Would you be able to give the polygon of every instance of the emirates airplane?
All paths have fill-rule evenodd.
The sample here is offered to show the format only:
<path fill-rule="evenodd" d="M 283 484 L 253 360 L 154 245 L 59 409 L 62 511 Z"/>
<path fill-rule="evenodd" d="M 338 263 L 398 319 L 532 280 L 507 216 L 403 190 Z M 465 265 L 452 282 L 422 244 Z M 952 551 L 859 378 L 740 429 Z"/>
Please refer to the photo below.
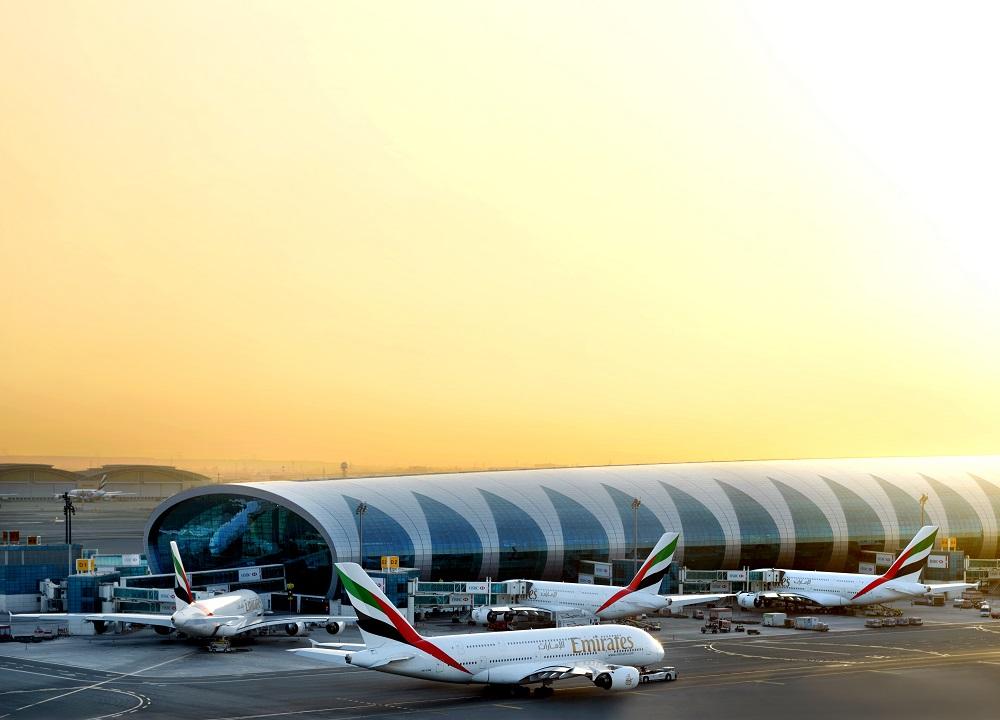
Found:
<path fill-rule="evenodd" d="M 118 497 L 126 495 L 134 495 L 137 493 L 128 493 L 121 491 L 113 491 L 107 489 L 107 474 L 102 475 L 97 489 L 89 488 L 78 488 L 65 492 L 71 498 L 85 502 L 100 499 Z M 60 493 L 53 496 L 57 499 L 63 498 L 64 493 Z"/>
<path fill-rule="evenodd" d="M 624 587 L 548 581 L 526 580 L 527 602 L 513 608 L 506 606 L 483 606 L 473 609 L 472 620 L 485 626 L 494 617 L 510 612 L 540 610 L 555 612 L 574 609 L 581 610 L 602 620 L 616 620 L 659 611 L 668 607 L 677 607 L 715 601 L 732 594 L 659 595 L 657 591 L 674 555 L 679 537 L 677 532 L 663 534 L 630 583 Z"/>
<path fill-rule="evenodd" d="M 920 575 L 926 565 L 938 531 L 938 526 L 923 526 L 887 571 L 881 575 L 791 570 L 777 570 L 780 588 L 771 591 L 738 593 L 737 603 L 745 609 L 762 608 L 777 602 L 803 603 L 828 607 L 869 605 L 922 596 L 933 593 L 948 593 L 975 587 L 973 583 L 958 583 L 928 584 L 920 582 Z"/>
<path fill-rule="evenodd" d="M 598 687 L 608 690 L 629 690 L 637 688 L 646 667 L 663 659 L 664 651 L 659 642 L 639 628 L 617 625 L 601 625 L 491 633 L 462 634 L 428 638 L 420 636 L 357 563 L 336 563 L 335 567 L 357 613 L 357 621 L 365 644 L 314 643 L 313 647 L 288 650 L 310 658 L 411 677 L 444 682 L 518 687 L 533 684 L 542 684 L 536 694 L 548 694 L 554 681 L 570 678 L 587 677 Z"/>
<path fill-rule="evenodd" d="M 271 626 L 283 626 L 288 635 L 297 635 L 305 631 L 306 624 L 324 624 L 329 634 L 336 634 L 344 630 L 347 623 L 355 620 L 354 616 L 334 617 L 323 615 L 312 616 L 298 615 L 272 615 L 264 613 L 260 596 L 251 590 L 241 589 L 200 600 L 195 599 L 175 541 L 170 541 L 174 571 L 175 611 L 172 615 L 136 613 L 88 613 L 78 614 L 86 621 L 93 623 L 99 632 L 103 632 L 108 622 L 123 622 L 139 625 L 152 626 L 157 633 L 165 635 L 176 630 L 190 637 L 211 639 L 232 637 Z M 60 613 L 43 614 L 13 614 L 13 618 L 48 620 L 63 620 L 70 614 Z"/>

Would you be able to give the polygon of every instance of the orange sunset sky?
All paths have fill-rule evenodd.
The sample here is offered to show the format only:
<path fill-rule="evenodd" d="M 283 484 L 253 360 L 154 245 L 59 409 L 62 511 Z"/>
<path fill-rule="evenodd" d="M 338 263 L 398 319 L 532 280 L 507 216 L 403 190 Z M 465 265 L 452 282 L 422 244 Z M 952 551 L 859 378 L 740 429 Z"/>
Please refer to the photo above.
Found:
<path fill-rule="evenodd" d="M 994 74 L 1000 63 L 996 5 L 746 3 L 1 2 L 0 7 L 0 455 L 317 458 L 356 463 L 457 466 L 614 463 L 739 458 L 991 453 L 1000 450 L 1000 238 L 997 206 L 1000 116 Z"/>

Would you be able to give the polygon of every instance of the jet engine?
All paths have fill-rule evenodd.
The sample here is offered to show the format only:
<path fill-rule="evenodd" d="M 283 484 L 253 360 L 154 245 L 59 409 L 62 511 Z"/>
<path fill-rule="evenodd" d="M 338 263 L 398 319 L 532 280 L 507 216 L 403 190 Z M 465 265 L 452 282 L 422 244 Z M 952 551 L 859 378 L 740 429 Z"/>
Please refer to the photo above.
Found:
<path fill-rule="evenodd" d="M 342 621 L 334 621 L 329 623 L 324 627 L 329 634 L 334 635 L 343 632 L 346 627 L 346 623 Z"/>
<path fill-rule="evenodd" d="M 496 609 L 489 606 L 480 606 L 474 608 L 471 612 L 471 619 L 476 624 L 483 625 L 487 625 L 489 621 L 488 615 L 492 610 Z"/>
<path fill-rule="evenodd" d="M 638 670 L 634 667 L 628 666 L 619 666 L 607 672 L 601 673 L 594 678 L 594 684 L 598 687 L 607 690 L 619 691 L 636 689 L 639 685 L 640 678 Z"/>
<path fill-rule="evenodd" d="M 304 623 L 299 622 L 297 623 L 290 623 L 285 625 L 285 631 L 289 636 L 293 636 L 306 633 L 306 628 Z"/>
<path fill-rule="evenodd" d="M 96 620 L 92 623 L 94 627 L 95 633 L 99 635 L 105 633 L 108 628 L 106 621 Z"/>
<path fill-rule="evenodd" d="M 744 609 L 758 609 L 763 607 L 763 600 L 758 593 L 745 592 L 737 594 L 737 602 L 739 606 Z"/>

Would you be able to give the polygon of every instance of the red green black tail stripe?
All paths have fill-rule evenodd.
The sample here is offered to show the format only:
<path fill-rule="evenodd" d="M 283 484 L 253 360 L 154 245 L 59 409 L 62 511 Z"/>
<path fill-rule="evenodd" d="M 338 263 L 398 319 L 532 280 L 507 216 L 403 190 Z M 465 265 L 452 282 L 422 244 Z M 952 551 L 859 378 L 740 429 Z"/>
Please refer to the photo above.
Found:
<path fill-rule="evenodd" d="M 398 610 L 352 579 L 338 567 L 337 571 L 350 597 L 357 613 L 359 628 L 364 632 L 409 645 L 460 671 L 471 674 L 470 671 L 441 649 L 428 640 L 420 636 L 399 613 Z M 387 623 L 366 613 L 364 605 L 368 605 L 382 613 L 391 623 Z"/>

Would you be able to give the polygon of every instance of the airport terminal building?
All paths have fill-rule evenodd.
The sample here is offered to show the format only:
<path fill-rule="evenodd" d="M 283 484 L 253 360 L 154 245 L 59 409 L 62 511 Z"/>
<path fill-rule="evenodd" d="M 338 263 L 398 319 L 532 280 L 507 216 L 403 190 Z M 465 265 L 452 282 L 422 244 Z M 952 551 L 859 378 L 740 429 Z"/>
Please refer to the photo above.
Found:
<path fill-rule="evenodd" d="M 380 555 L 399 555 L 401 565 L 420 569 L 422 580 L 495 578 L 575 579 L 580 561 L 632 557 L 633 523 L 637 525 L 639 556 L 644 556 L 666 529 L 682 532 L 675 563 L 701 570 L 778 567 L 856 572 L 864 551 L 898 551 L 924 521 L 941 526 L 939 537 L 952 537 L 969 558 L 997 557 L 1000 522 L 1000 456 L 951 457 L 721 462 L 479 472 L 354 479 L 262 482 L 204 486 L 186 490 L 159 504 L 146 525 L 145 544 L 153 572 L 169 569 L 169 541 L 177 540 L 190 571 L 281 563 L 301 594 L 331 595 L 335 590 L 331 562 L 364 559 L 366 567 L 378 567 Z"/>

